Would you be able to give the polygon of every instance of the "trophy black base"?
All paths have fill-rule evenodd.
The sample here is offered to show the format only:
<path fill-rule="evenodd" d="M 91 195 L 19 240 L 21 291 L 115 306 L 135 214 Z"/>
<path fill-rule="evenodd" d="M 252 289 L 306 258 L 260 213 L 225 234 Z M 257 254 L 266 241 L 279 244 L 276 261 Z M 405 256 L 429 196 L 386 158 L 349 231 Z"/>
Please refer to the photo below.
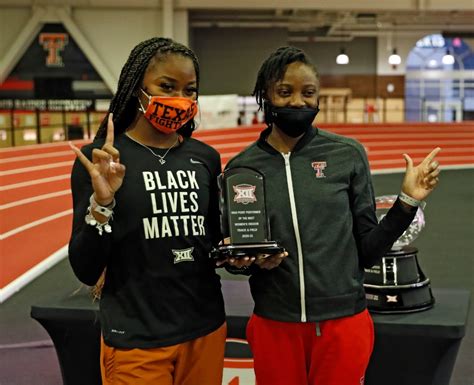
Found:
<path fill-rule="evenodd" d="M 435 300 L 432 294 L 429 278 L 423 281 L 415 284 L 391 286 L 381 286 L 364 284 L 365 289 L 367 304 L 369 311 L 374 313 L 391 314 L 409 313 L 427 310 L 434 306 Z"/>
<path fill-rule="evenodd" d="M 376 313 L 394 314 L 401 313 L 408 313 L 426 310 L 432 307 L 435 302 L 431 289 L 429 279 L 425 276 L 418 263 L 417 254 L 418 250 L 414 247 L 409 246 L 405 246 L 398 250 L 392 250 L 383 257 L 380 263 L 365 271 L 365 281 L 364 286 L 366 294 L 367 303 L 369 311 Z"/>
<path fill-rule="evenodd" d="M 275 241 L 271 241 L 269 242 L 264 242 L 244 244 L 233 244 L 221 245 L 216 248 L 211 252 L 211 256 L 215 259 L 221 260 L 229 257 L 234 258 L 242 258 L 248 256 L 250 257 L 260 255 L 270 255 L 282 253 L 286 250 Z"/>

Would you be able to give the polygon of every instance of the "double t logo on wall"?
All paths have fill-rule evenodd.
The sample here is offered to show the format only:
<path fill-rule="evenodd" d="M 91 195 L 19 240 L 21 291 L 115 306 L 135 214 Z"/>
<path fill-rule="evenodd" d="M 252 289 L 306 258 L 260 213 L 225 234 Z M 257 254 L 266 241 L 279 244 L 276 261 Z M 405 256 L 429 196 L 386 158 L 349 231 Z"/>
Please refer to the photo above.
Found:
<path fill-rule="evenodd" d="M 46 67 L 63 67 L 64 63 L 60 54 L 68 43 L 69 41 L 69 35 L 66 33 L 40 33 L 39 38 L 39 43 L 43 46 L 44 50 L 48 52 L 46 59 Z"/>

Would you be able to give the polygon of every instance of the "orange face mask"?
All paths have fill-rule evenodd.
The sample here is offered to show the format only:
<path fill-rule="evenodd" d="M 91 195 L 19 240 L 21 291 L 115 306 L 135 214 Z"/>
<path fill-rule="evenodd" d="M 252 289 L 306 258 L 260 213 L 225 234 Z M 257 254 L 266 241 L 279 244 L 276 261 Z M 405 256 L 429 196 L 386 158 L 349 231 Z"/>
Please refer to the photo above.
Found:
<path fill-rule="evenodd" d="M 198 110 L 197 102 L 187 98 L 181 97 L 172 97 L 152 96 L 141 90 L 148 99 L 149 100 L 147 108 L 145 110 L 139 98 L 140 107 L 139 109 L 153 126 L 160 131 L 166 134 L 170 134 L 176 131 L 189 121 L 194 118 Z"/>

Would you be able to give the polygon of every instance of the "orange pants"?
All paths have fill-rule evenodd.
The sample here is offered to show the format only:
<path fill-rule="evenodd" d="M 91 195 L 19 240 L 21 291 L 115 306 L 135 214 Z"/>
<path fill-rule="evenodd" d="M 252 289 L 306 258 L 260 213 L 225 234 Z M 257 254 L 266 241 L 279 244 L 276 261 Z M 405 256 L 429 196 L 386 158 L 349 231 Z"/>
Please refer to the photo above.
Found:
<path fill-rule="evenodd" d="M 225 342 L 227 331 L 225 322 L 219 329 L 205 336 L 179 344 L 167 347 L 144 349 L 120 349 L 107 346 L 101 338 L 101 372 L 103 385 L 221 385 L 222 383 Z"/>

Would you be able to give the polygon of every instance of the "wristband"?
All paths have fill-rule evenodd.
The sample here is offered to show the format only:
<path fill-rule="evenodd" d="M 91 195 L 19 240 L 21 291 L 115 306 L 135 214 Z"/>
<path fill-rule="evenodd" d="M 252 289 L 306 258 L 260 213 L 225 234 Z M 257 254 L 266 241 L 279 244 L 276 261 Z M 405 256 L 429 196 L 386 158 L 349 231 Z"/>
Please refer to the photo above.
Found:
<path fill-rule="evenodd" d="M 87 209 L 85 220 L 86 224 L 90 225 L 94 227 L 98 230 L 99 235 L 102 235 L 104 231 L 111 234 L 112 230 L 111 224 L 110 226 L 109 221 L 113 216 L 113 209 L 116 204 L 115 197 L 110 204 L 106 206 L 102 206 L 97 203 L 94 197 L 94 194 L 92 194 L 89 200 L 90 204 Z M 95 219 L 92 213 L 92 210 L 97 213 L 100 214 L 106 218 L 106 222 L 101 223 Z"/>
<path fill-rule="evenodd" d="M 415 207 L 419 207 L 423 202 L 419 200 L 413 198 L 401 191 L 399 195 L 399 200 L 411 206 Z"/>
<path fill-rule="evenodd" d="M 116 204 L 115 197 L 113 200 L 109 205 L 105 206 L 99 205 L 96 201 L 94 197 L 94 194 L 92 194 L 89 201 L 90 201 L 90 205 L 89 207 L 95 212 L 102 215 L 108 219 L 113 215 L 113 208 L 114 208 Z"/>
<path fill-rule="evenodd" d="M 112 228 L 110 224 L 109 225 L 109 221 L 111 217 L 108 217 L 106 222 L 102 223 L 98 222 L 93 216 L 91 212 L 91 206 L 89 206 L 88 209 L 85 219 L 86 224 L 87 224 L 94 227 L 98 230 L 99 235 L 102 235 L 105 230 L 106 233 L 110 233 L 112 232 Z"/>

